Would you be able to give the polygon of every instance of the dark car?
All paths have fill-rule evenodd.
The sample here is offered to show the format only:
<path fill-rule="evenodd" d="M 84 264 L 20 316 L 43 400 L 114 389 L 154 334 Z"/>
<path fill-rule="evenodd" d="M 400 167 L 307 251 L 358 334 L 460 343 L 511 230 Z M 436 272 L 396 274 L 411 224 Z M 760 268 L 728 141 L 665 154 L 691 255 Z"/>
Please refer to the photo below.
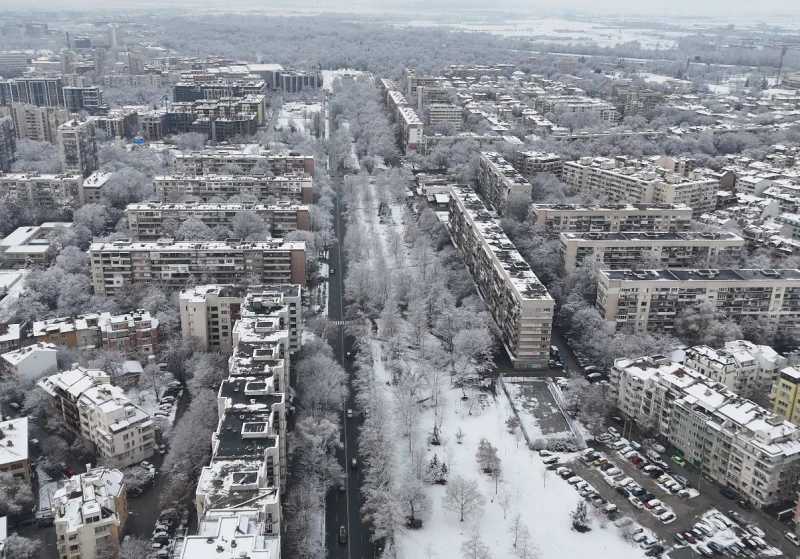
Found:
<path fill-rule="evenodd" d="M 654 545 L 644 554 L 648 557 L 657 557 L 664 553 L 665 548 L 663 546 L 659 545 Z"/>
<path fill-rule="evenodd" d="M 660 469 L 655 469 L 647 473 L 652 478 L 656 478 L 660 477 L 664 475 L 664 471 Z"/>
<path fill-rule="evenodd" d="M 340 544 L 344 544 L 347 543 L 347 532 L 344 526 L 341 526 L 339 530 L 338 540 Z"/>
<path fill-rule="evenodd" d="M 640 487 L 631 491 L 632 494 L 636 496 L 641 498 L 641 496 L 646 494 L 647 492 L 646 490 Z"/>
<path fill-rule="evenodd" d="M 611 415 L 611 420 L 618 424 L 622 425 L 624 423 L 623 419 L 619 416 L 615 415 Z"/>
<path fill-rule="evenodd" d="M 616 487 L 615 491 L 624 497 L 627 498 L 629 497 L 629 493 L 625 488 L 621 487 Z"/>
<path fill-rule="evenodd" d="M 751 505 L 747 501 L 743 500 L 737 500 L 737 505 L 741 508 L 746 511 L 751 511 L 752 509 Z"/>
<path fill-rule="evenodd" d="M 612 511 L 607 514 L 609 520 L 613 522 L 622 517 L 622 513 L 618 511 Z"/>
<path fill-rule="evenodd" d="M 647 492 L 639 496 L 640 500 L 645 503 L 650 501 L 656 498 L 652 493 Z"/>
<path fill-rule="evenodd" d="M 572 477 L 576 474 L 570 470 L 566 470 L 568 471 L 562 473 L 560 477 L 562 477 L 562 479 L 569 479 L 567 478 Z"/>
<path fill-rule="evenodd" d="M 721 545 L 714 541 L 711 541 L 707 543 L 707 547 L 708 547 L 713 551 L 718 554 L 722 554 L 725 552 L 725 548 Z"/>
<path fill-rule="evenodd" d="M 755 550 L 758 549 L 758 545 L 752 540 L 750 538 L 744 537 L 742 538 L 741 539 L 741 543 L 746 547 L 751 550 Z"/>
<path fill-rule="evenodd" d="M 726 498 L 733 501 L 737 500 L 739 498 L 738 494 L 734 491 L 728 488 L 724 488 L 720 490 L 720 494 L 724 496 Z"/>

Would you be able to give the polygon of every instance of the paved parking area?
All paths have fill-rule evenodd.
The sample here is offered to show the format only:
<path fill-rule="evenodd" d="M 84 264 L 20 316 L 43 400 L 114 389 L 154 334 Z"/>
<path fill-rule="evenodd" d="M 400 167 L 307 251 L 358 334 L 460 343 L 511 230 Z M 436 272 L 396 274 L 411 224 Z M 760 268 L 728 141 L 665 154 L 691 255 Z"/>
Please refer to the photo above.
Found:
<path fill-rule="evenodd" d="M 542 379 L 526 379 L 522 381 L 516 381 L 512 379 L 506 379 L 505 381 L 509 388 L 514 387 L 516 392 L 522 398 L 515 398 L 515 402 L 519 405 L 521 413 L 528 413 L 535 417 L 540 432 L 545 435 L 550 435 L 560 433 L 567 435 L 572 434 L 569 425 L 557 405 L 549 389 L 546 381 Z"/>

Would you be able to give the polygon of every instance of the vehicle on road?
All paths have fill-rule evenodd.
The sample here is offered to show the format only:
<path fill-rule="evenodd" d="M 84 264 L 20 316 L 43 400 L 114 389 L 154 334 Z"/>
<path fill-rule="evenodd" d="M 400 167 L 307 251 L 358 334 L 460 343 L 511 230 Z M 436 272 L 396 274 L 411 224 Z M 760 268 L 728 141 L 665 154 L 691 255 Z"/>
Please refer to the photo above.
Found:
<path fill-rule="evenodd" d="M 796 546 L 800 547 L 800 538 L 797 537 L 794 533 L 790 532 L 784 532 L 784 537 L 787 539 Z"/>
<path fill-rule="evenodd" d="M 752 510 L 752 508 L 748 501 L 744 500 L 737 500 L 737 505 L 744 510 L 748 512 Z"/>
<path fill-rule="evenodd" d="M 724 488 L 719 491 L 721 495 L 730 500 L 734 501 L 738 499 L 738 495 L 736 492 L 729 488 Z"/>
<path fill-rule="evenodd" d="M 616 415 L 612 415 L 611 418 L 611 420 L 620 425 L 623 425 L 624 422 L 622 418 L 621 417 Z"/>
<path fill-rule="evenodd" d="M 347 409 L 346 414 L 346 415 L 348 419 L 352 419 L 353 417 L 353 410 L 351 409 Z"/>
<path fill-rule="evenodd" d="M 59 462 L 57 465 L 58 469 L 63 473 L 71 477 L 75 474 L 75 473 L 74 469 L 63 462 Z"/>
<path fill-rule="evenodd" d="M 334 268 L 330 268 L 329 273 L 329 275 L 333 275 L 335 274 L 335 270 Z"/>
<path fill-rule="evenodd" d="M 671 457 L 672 462 L 682 467 L 686 466 L 686 461 L 681 457 L 676 455 Z"/>
<path fill-rule="evenodd" d="M 340 492 L 345 492 L 346 490 L 346 484 L 344 480 L 340 480 L 338 486 L 339 493 Z"/>
<path fill-rule="evenodd" d="M 338 538 L 339 543 L 342 544 L 346 544 L 347 542 L 347 532 L 345 527 L 344 526 L 340 526 Z"/>
<path fill-rule="evenodd" d="M 351 459 L 351 468 L 356 469 L 358 467 L 356 458 L 352 458 L 354 459 Z"/>

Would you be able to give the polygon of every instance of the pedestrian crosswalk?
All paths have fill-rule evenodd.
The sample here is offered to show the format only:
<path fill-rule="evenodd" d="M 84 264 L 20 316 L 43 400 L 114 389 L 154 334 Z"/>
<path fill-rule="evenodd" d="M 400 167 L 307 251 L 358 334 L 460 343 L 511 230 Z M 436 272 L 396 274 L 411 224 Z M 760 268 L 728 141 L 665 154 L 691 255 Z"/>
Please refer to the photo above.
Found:
<path fill-rule="evenodd" d="M 344 326 L 348 323 L 347 322 L 346 320 L 332 320 L 331 322 L 336 325 L 339 326 Z"/>

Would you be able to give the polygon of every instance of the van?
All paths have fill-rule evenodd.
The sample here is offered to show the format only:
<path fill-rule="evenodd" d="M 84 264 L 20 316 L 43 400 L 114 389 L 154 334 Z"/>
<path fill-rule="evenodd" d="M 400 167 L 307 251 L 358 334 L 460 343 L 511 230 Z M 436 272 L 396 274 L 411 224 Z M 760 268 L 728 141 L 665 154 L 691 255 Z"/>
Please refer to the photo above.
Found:
<path fill-rule="evenodd" d="M 622 441 L 622 439 L 611 444 L 610 447 L 617 451 L 618 451 L 627 446 L 627 443 Z"/>
<path fill-rule="evenodd" d="M 642 449 L 642 445 L 635 441 L 631 441 L 630 444 L 630 446 L 634 449 L 638 451 L 641 451 Z"/>
<path fill-rule="evenodd" d="M 647 457 L 653 461 L 657 461 L 661 460 L 661 458 L 659 454 L 653 450 L 648 450 L 646 453 Z"/>

